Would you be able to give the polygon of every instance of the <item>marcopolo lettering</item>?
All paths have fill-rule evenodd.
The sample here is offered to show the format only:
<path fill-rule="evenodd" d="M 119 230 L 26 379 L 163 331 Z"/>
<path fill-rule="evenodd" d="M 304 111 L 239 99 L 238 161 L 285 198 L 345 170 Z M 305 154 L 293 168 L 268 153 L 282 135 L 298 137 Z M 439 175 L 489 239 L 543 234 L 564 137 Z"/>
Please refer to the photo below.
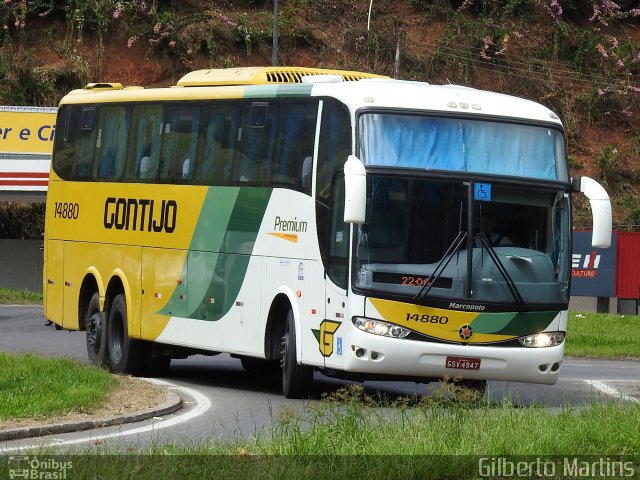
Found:
<path fill-rule="evenodd" d="M 296 217 L 292 220 L 283 219 L 276 215 L 274 225 L 274 230 L 282 232 L 294 232 L 303 233 L 307 231 L 307 221 L 298 221 Z"/>
<path fill-rule="evenodd" d="M 454 309 L 472 311 L 484 311 L 486 307 L 484 305 L 480 305 L 462 304 L 454 302 L 450 302 L 449 308 Z"/>
<path fill-rule="evenodd" d="M 173 233 L 175 229 L 177 216 L 177 202 L 174 200 L 162 200 L 161 203 L 148 199 L 142 199 L 109 197 L 105 200 L 104 215 L 104 228 L 110 229 L 140 231 Z"/>

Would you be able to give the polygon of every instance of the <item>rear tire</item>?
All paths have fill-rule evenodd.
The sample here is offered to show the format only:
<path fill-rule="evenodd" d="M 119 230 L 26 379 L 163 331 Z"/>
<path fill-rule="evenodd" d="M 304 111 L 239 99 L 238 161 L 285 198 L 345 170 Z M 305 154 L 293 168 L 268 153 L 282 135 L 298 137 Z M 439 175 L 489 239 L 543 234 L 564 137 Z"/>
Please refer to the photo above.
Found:
<path fill-rule="evenodd" d="M 88 358 L 92 364 L 102 367 L 107 366 L 108 362 L 106 343 L 106 328 L 104 315 L 100 310 L 99 297 L 99 293 L 95 292 L 91 298 L 87 309 L 84 315 L 85 336 Z"/>
<path fill-rule="evenodd" d="M 289 309 L 287 316 L 282 344 L 282 385 L 284 397 L 292 399 L 302 398 L 308 395 L 311 388 L 313 371 L 310 367 L 298 364 L 296 358 L 296 342 L 295 325 L 293 312 Z"/>
<path fill-rule="evenodd" d="M 145 366 L 145 361 L 148 354 L 148 349 L 144 343 L 130 338 L 128 332 L 127 310 L 125 296 L 124 294 L 119 294 L 114 297 L 109 313 L 107 325 L 107 349 L 110 368 L 113 373 L 137 375 L 141 373 Z"/>

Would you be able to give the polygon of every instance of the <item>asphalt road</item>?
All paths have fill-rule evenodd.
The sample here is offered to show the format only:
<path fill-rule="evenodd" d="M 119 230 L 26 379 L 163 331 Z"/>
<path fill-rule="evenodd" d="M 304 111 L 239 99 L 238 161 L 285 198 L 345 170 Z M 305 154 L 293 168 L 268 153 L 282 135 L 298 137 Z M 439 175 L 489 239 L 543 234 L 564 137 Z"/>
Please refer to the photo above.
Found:
<path fill-rule="evenodd" d="M 173 362 L 168 375 L 161 379 L 186 399 L 187 408 L 171 416 L 118 427 L 0 444 L 0 452 L 13 452 L 50 442 L 90 450 L 107 447 L 118 450 L 165 443 L 188 445 L 205 441 L 216 442 L 266 435 L 277 419 L 319 401 L 321 393 L 334 390 L 347 383 L 315 374 L 315 396 L 309 400 L 287 400 L 282 396 L 278 379 L 253 376 L 243 371 L 239 361 L 225 354 L 213 357 L 197 356 Z M 633 402 L 640 402 L 640 362 L 622 361 L 607 361 L 573 358 L 566 358 L 557 384 L 552 386 L 526 384 L 511 382 L 489 382 L 487 396 L 498 402 L 508 396 L 515 405 L 560 408 L 584 405 L 597 401 L 609 401 L 620 398 Z M 0 352 L 29 352 L 52 356 L 65 356 L 87 361 L 83 332 L 58 331 L 51 327 L 46 327 L 41 307 L 0 306 Z M 365 388 L 370 393 L 381 393 L 392 399 L 397 395 L 427 394 L 435 385 L 423 385 L 407 382 L 365 382 Z"/>

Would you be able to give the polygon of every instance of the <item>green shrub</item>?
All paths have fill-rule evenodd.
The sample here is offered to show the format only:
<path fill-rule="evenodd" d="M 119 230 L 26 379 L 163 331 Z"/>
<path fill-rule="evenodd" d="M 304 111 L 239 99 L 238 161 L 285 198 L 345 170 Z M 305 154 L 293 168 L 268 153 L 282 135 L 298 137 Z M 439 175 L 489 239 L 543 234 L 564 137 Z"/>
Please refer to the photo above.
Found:
<path fill-rule="evenodd" d="M 44 231 L 44 225 L 45 203 L 36 203 L 6 202 L 4 201 L 0 203 L 0 238 L 5 239 L 41 239 Z"/>

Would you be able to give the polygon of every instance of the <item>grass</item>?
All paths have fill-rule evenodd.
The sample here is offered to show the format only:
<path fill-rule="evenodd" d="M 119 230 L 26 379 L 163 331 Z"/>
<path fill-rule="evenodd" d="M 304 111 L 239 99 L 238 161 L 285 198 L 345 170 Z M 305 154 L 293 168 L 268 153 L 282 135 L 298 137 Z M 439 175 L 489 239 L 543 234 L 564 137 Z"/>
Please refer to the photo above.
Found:
<path fill-rule="evenodd" d="M 0 352 L 0 422 L 11 419 L 38 418 L 75 412 L 87 412 L 101 405 L 106 399 L 109 392 L 115 384 L 115 380 L 107 371 L 94 367 L 83 365 L 73 359 L 45 358 L 29 354 L 15 355 Z"/>
<path fill-rule="evenodd" d="M 576 312 L 569 312 L 565 354 L 571 356 L 618 359 L 623 358 L 640 359 L 640 316 L 611 315 L 598 313 Z"/>
<path fill-rule="evenodd" d="M 445 383 L 442 390 L 421 398 L 390 402 L 370 400 L 363 396 L 361 385 L 352 385 L 338 392 L 337 400 L 326 401 L 318 407 L 308 407 L 302 414 L 288 413 L 278 419 L 272 435 L 268 438 L 222 447 L 211 447 L 215 453 L 246 453 L 260 455 L 440 455 L 445 456 L 482 455 L 640 455 L 640 404 L 596 403 L 585 409 L 566 408 L 555 414 L 546 409 L 516 407 L 508 400 L 495 404 L 477 397 L 471 391 Z"/>
<path fill-rule="evenodd" d="M 136 457 L 115 455 L 107 447 L 91 451 L 97 455 L 74 457 L 74 474 L 81 478 L 90 477 L 98 467 L 102 479 L 134 478 L 141 479 L 182 478 L 269 479 L 273 478 L 382 479 L 478 478 L 480 459 L 488 457 L 533 461 L 537 458 L 554 461 L 559 478 L 570 478 L 562 475 L 564 459 L 586 456 L 592 462 L 597 459 L 631 461 L 638 475 L 640 451 L 640 404 L 596 403 L 584 409 L 565 408 L 555 413 L 545 409 L 515 407 L 508 401 L 495 405 L 477 398 L 463 390 L 453 390 L 445 383 L 442 392 L 429 397 L 401 399 L 393 402 L 364 396 L 361 386 L 349 386 L 319 404 L 310 404 L 301 412 L 286 410 L 275 420 L 272 429 L 255 438 L 220 444 L 214 440 L 183 446 L 167 444 L 131 451 Z"/>
<path fill-rule="evenodd" d="M 0 305 L 37 305 L 42 304 L 43 299 L 42 294 L 33 292 L 26 290 L 16 290 L 0 288 Z"/>

